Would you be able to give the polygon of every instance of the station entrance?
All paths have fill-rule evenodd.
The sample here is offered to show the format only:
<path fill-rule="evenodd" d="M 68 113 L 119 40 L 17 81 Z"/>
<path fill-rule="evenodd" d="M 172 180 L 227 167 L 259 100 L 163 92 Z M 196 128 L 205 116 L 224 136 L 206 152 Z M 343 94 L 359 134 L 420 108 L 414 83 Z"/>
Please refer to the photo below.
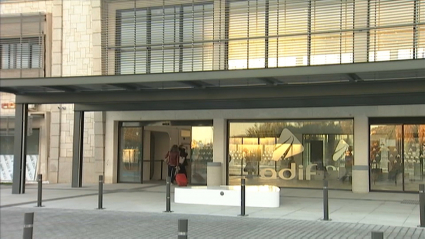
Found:
<path fill-rule="evenodd" d="M 213 162 L 213 120 L 199 120 L 197 121 L 159 121 L 119 122 L 118 129 L 118 170 L 117 174 L 119 183 L 145 183 L 151 181 L 165 180 L 167 176 L 167 166 L 164 162 L 165 155 L 174 144 L 183 147 L 188 154 L 186 167 L 188 182 L 193 185 L 206 185 L 207 162 Z"/>

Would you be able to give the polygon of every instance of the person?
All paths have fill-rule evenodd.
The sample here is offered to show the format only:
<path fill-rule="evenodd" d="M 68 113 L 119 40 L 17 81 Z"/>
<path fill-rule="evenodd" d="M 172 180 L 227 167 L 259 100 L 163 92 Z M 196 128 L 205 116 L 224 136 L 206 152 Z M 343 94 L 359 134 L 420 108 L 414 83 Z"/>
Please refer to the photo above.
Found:
<path fill-rule="evenodd" d="M 165 157 L 165 160 L 167 160 L 168 168 L 168 175 L 171 179 L 171 182 L 174 183 L 175 179 L 176 171 L 177 173 L 177 168 L 179 161 L 179 157 L 180 153 L 179 148 L 177 145 L 173 145 L 170 150 L 171 151 L 168 151 Z"/>
<path fill-rule="evenodd" d="M 389 170 L 388 179 L 390 180 L 394 180 L 394 181 L 397 186 L 397 178 L 400 173 L 402 173 L 401 157 L 402 156 L 398 155 L 392 160 L 390 160 L 389 167 L 390 165 Z"/>
<path fill-rule="evenodd" d="M 353 157 L 351 147 L 348 147 L 350 148 L 346 151 L 345 158 L 345 170 L 346 170 L 345 174 L 342 178 L 343 183 L 347 178 L 350 182 L 351 181 L 352 173 L 353 161 Z"/>
<path fill-rule="evenodd" d="M 179 148 L 179 155 L 182 160 L 179 161 L 179 173 L 184 173 L 187 179 L 187 173 L 186 168 L 187 164 L 187 160 L 188 152 L 187 154 L 186 150 L 183 145 L 180 145 Z"/>

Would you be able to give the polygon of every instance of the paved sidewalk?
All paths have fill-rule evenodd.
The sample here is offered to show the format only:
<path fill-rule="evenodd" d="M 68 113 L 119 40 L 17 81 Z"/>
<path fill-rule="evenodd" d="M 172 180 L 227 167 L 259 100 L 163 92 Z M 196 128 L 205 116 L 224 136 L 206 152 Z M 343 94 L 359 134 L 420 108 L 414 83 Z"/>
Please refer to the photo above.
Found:
<path fill-rule="evenodd" d="M 176 238 L 178 230 L 177 225 L 179 219 L 188 219 L 189 223 L 188 238 L 195 238 L 304 238 L 370 238 L 372 231 L 383 231 L 385 238 L 409 238 L 416 239 L 425 238 L 425 229 L 375 225 L 368 224 L 298 220 L 282 219 L 271 219 L 231 216 L 188 215 L 173 213 L 161 213 L 129 212 L 102 210 L 71 210 L 40 208 L 14 208 L 1 209 L 1 238 L 7 239 L 22 238 L 22 225 L 24 212 L 35 211 L 34 226 L 34 238 L 90 238 L 94 239 L 119 238 Z"/>
<path fill-rule="evenodd" d="M 32 211 L 36 212 L 35 238 L 175 238 L 177 234 L 177 218 L 189 218 L 190 238 L 370 238 L 370 232 L 374 230 L 385 231 L 386 238 L 425 238 L 425 229 L 416 227 L 419 223 L 418 194 L 394 193 L 377 193 L 357 194 L 346 191 L 329 191 L 330 217 L 333 221 L 321 221 L 323 214 L 322 190 L 304 189 L 281 189 L 280 208 L 262 208 L 246 207 L 247 217 L 239 217 L 241 207 L 201 205 L 177 204 L 172 201 L 171 206 L 172 213 L 165 213 L 165 184 L 155 182 L 150 184 L 104 184 L 104 210 L 97 210 L 98 196 L 98 185 L 89 185 L 82 188 L 72 188 L 68 185 L 43 185 L 43 208 L 36 208 L 37 185 L 27 185 L 25 194 L 11 194 L 11 187 L 7 185 L 0 185 L 1 238 L 22 238 L 23 213 Z"/>

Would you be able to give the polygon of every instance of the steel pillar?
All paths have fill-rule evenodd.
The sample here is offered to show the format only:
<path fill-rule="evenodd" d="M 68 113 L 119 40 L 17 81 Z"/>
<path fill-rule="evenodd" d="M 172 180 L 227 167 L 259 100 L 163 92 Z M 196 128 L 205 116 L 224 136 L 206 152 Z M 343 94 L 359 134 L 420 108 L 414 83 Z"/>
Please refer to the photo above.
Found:
<path fill-rule="evenodd" d="M 74 111 L 74 126 L 73 143 L 73 147 L 72 170 L 72 187 L 82 187 L 82 178 L 83 156 L 83 143 L 84 121 L 84 111 Z"/>

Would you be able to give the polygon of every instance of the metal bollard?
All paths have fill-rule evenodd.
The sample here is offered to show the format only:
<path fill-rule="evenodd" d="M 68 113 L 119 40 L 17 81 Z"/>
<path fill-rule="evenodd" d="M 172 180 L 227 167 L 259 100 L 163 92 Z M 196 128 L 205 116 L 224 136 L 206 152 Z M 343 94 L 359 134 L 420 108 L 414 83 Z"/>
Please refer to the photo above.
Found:
<path fill-rule="evenodd" d="M 384 236 L 383 232 L 373 231 L 371 233 L 371 239 L 383 239 L 384 237 Z"/>
<path fill-rule="evenodd" d="M 324 219 L 322 220 L 328 221 L 329 219 L 329 212 L 328 195 L 328 180 L 324 180 L 323 191 L 323 203 L 324 215 Z"/>
<path fill-rule="evenodd" d="M 170 191 L 171 177 L 167 176 L 166 181 L 166 211 L 163 212 L 172 212 L 171 209 L 171 202 Z"/>
<path fill-rule="evenodd" d="M 24 216 L 24 220 L 23 235 L 23 239 L 32 239 L 33 237 L 33 228 L 34 216 L 34 212 L 30 213 L 25 213 Z"/>
<path fill-rule="evenodd" d="M 420 227 L 425 227 L 425 184 L 420 184 L 419 187 L 419 198 L 420 220 Z"/>
<path fill-rule="evenodd" d="M 178 239 L 187 239 L 188 237 L 188 219 L 179 219 L 178 222 Z"/>
<path fill-rule="evenodd" d="M 37 178 L 38 186 L 37 205 L 37 207 L 42 207 L 42 174 L 38 174 Z"/>
<path fill-rule="evenodd" d="M 104 209 L 103 206 L 103 175 L 99 175 L 99 184 L 98 201 L 98 208 L 96 209 Z"/>
<path fill-rule="evenodd" d="M 243 177 L 241 180 L 241 214 L 238 216 L 248 216 L 245 213 L 245 195 L 246 197 L 245 190 L 245 180 Z"/>

